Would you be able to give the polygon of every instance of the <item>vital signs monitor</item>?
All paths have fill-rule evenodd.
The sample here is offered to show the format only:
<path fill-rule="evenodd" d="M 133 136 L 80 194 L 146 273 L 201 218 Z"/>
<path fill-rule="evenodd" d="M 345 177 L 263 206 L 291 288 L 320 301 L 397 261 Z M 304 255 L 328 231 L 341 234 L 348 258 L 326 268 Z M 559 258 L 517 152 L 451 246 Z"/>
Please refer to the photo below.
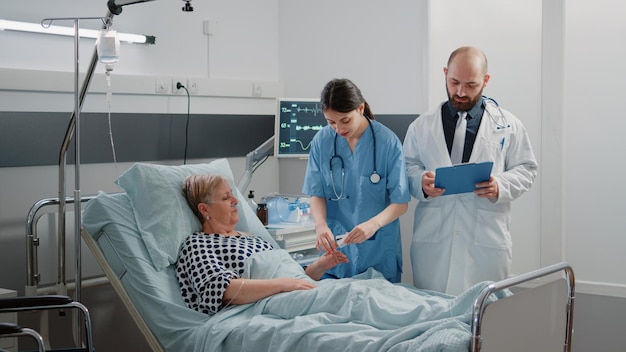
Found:
<path fill-rule="evenodd" d="M 307 158 L 309 153 L 312 139 L 317 132 L 326 125 L 326 121 L 322 112 L 319 99 L 307 98 L 277 98 L 277 109 L 275 117 L 275 157 L 288 157 Z"/>

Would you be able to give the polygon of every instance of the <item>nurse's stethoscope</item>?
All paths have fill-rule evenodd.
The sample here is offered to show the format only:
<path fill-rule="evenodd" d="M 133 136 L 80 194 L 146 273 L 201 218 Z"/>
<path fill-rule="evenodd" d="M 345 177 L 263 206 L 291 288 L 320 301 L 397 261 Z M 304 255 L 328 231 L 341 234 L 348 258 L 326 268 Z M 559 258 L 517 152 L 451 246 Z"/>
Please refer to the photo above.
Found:
<path fill-rule="evenodd" d="M 330 159 L 329 164 L 331 181 L 333 192 L 336 198 L 329 198 L 329 200 L 338 201 L 342 199 L 346 199 L 350 196 L 344 196 L 345 177 L 345 173 L 344 162 L 341 156 L 337 154 L 336 150 L 337 146 L 336 147 L 338 133 L 336 133 L 334 139 L 334 151 L 333 155 Z M 364 116 L 368 122 L 372 135 L 373 147 L 373 171 L 369 178 L 369 179 L 372 184 L 376 184 L 380 182 L 381 176 L 377 173 L 376 168 L 376 139 L 373 126 L 370 119 L 366 116 Z M 333 162 L 335 158 L 339 161 L 341 170 L 341 190 L 338 194 L 336 187 L 333 172 Z"/>
<path fill-rule="evenodd" d="M 511 127 L 502 110 L 499 105 L 494 99 L 489 97 L 483 96 L 483 100 L 485 103 L 485 110 L 489 116 L 491 120 L 496 124 L 496 130 L 499 130 Z M 486 104 L 492 104 L 498 110 L 499 116 L 495 117 L 491 114 L 487 108 Z"/>

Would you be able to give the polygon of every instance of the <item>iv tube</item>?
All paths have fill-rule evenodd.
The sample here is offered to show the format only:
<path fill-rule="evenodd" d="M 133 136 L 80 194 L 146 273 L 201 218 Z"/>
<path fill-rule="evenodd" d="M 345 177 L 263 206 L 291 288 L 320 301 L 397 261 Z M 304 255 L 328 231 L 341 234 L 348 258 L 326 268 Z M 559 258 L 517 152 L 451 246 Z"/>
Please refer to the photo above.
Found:
<path fill-rule="evenodd" d="M 111 81 L 111 72 L 115 63 L 119 61 L 120 42 L 116 31 L 108 28 L 100 30 L 100 35 L 97 40 L 97 49 L 99 61 L 105 65 L 105 75 L 107 86 L 108 119 L 110 140 L 115 168 L 117 171 L 117 166 L 116 155 L 112 131 L 111 114 L 111 102 L 112 98 Z"/>
<path fill-rule="evenodd" d="M 111 79 L 110 74 L 112 69 L 112 65 L 108 65 L 107 64 L 106 74 L 105 72 L 107 84 L 107 91 L 108 113 L 108 123 L 110 140 L 112 151 L 114 166 L 117 174 L 117 164 L 116 155 L 113 136 L 112 130 L 111 113 L 111 100 L 112 96 L 111 87 Z M 110 70 L 109 66 L 111 66 Z"/>

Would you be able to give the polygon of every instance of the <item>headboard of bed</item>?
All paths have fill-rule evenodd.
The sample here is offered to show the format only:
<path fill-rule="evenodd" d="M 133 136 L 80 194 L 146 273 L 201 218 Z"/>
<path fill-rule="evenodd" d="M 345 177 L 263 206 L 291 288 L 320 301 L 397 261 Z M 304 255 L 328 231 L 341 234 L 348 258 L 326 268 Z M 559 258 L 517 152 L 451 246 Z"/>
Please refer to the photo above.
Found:
<path fill-rule="evenodd" d="M 276 243 L 249 207 L 242 201 L 243 197 L 235 185 L 233 175 L 227 159 L 218 159 L 208 163 L 174 166 L 143 163 L 137 163 L 133 165 L 117 179 L 116 183 L 126 191 L 132 207 L 132 211 L 139 230 L 156 269 L 161 270 L 176 262 L 179 247 L 183 240 L 192 233 L 201 229 L 200 223 L 187 204 L 182 192 L 182 185 L 185 178 L 192 174 L 219 174 L 227 179 L 235 195 L 239 200 L 238 210 L 240 219 L 237 225 L 236 230 L 252 232 L 276 246 Z"/>

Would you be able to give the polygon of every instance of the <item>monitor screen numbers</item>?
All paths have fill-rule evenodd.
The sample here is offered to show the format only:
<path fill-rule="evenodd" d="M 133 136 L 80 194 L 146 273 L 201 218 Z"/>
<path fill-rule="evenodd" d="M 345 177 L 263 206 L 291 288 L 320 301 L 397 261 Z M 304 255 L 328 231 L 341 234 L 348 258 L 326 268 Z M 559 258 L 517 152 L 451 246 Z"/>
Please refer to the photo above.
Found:
<path fill-rule="evenodd" d="M 277 98 L 277 109 L 275 119 L 276 124 L 275 129 L 275 157 L 293 157 L 304 158 L 308 157 L 312 139 L 317 132 L 327 124 L 320 106 L 319 99 Z"/>

